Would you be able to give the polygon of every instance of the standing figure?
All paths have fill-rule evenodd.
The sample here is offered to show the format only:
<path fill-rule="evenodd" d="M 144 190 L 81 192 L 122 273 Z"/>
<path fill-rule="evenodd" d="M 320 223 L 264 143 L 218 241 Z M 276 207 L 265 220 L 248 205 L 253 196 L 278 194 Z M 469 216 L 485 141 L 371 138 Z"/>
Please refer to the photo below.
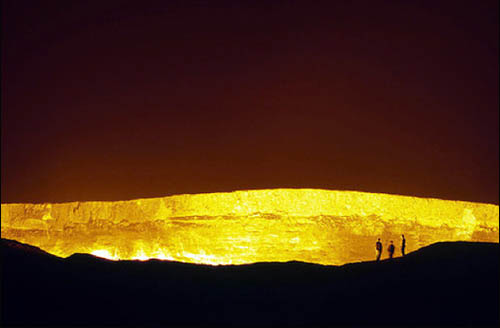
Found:
<path fill-rule="evenodd" d="M 381 257 L 382 249 L 382 243 L 380 242 L 380 238 L 378 238 L 378 241 L 376 243 L 376 261 L 379 261 Z"/>
<path fill-rule="evenodd" d="M 405 256 L 406 238 L 405 240 L 404 234 L 402 234 L 402 239 L 401 250 L 402 256 Z"/>
<path fill-rule="evenodd" d="M 390 241 L 390 245 L 388 246 L 389 258 L 391 259 L 393 258 L 394 250 L 395 252 L 395 247 L 392 240 Z"/>

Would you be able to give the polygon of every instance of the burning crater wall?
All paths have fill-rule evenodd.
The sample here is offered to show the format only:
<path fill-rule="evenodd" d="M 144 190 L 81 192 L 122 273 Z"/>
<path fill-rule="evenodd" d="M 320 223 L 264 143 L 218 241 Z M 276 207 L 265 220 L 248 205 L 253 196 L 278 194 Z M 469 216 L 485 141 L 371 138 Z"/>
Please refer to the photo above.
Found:
<path fill-rule="evenodd" d="M 272 189 L 175 196 L 112 202 L 75 202 L 55 204 L 1 204 L 2 237 L 16 240 L 39 247 L 53 254 L 65 257 L 77 252 L 94 254 L 115 259 L 136 259 L 159 258 L 195 263 L 224 264 L 238 264 L 265 261 L 286 261 L 295 260 L 325 264 L 338 264 L 374 259 L 374 243 L 379 236 L 384 243 L 384 254 L 390 239 L 398 246 L 400 237 L 403 232 L 407 240 L 407 252 L 435 242 L 460 240 L 498 242 L 499 209 L 497 205 L 370 193 L 308 189 Z"/>

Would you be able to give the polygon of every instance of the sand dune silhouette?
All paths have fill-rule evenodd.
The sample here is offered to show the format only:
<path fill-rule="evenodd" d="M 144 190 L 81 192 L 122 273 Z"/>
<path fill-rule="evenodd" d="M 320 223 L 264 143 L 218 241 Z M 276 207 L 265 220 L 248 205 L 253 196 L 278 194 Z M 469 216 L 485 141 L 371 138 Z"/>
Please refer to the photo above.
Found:
<path fill-rule="evenodd" d="M 340 266 L 325 266 L 300 262 L 274 263 L 261 263 L 233 266 L 211 266 L 154 260 L 144 261 L 111 261 L 84 254 L 75 254 L 67 258 L 59 258 L 34 247 L 2 238 L 3 275 L 2 284 L 2 325 L 159 325 L 273 325 L 388 325 L 428 324 L 437 325 L 498 325 L 499 321 L 499 249 L 497 243 L 447 242 L 434 244 L 391 261 L 353 263 Z"/>

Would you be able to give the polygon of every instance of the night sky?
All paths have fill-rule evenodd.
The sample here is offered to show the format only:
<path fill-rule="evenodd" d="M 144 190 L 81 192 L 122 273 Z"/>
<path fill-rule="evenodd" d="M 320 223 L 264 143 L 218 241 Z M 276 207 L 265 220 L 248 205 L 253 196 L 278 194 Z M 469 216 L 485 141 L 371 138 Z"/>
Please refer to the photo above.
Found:
<path fill-rule="evenodd" d="M 78 200 L 118 200 L 179 194 L 267 188 L 316 188 L 365 191 L 494 203 L 499 204 L 499 32 L 498 1 L 165 1 L 56 1 L 3 0 L 2 5 L 2 95 L 1 202 L 58 202 Z"/>

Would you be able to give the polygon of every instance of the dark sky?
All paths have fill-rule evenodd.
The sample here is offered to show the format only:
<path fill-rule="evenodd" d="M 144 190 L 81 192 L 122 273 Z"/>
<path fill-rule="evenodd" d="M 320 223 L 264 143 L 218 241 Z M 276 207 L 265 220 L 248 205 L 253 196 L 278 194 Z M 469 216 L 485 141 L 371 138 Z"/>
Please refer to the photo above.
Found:
<path fill-rule="evenodd" d="M 2 103 L 1 202 L 29 202 L 85 200 L 116 200 L 177 194 L 282 187 L 354 190 L 499 203 L 499 92 L 498 1 L 195 1 L 53 1 L 3 0 L 2 5 Z"/>

